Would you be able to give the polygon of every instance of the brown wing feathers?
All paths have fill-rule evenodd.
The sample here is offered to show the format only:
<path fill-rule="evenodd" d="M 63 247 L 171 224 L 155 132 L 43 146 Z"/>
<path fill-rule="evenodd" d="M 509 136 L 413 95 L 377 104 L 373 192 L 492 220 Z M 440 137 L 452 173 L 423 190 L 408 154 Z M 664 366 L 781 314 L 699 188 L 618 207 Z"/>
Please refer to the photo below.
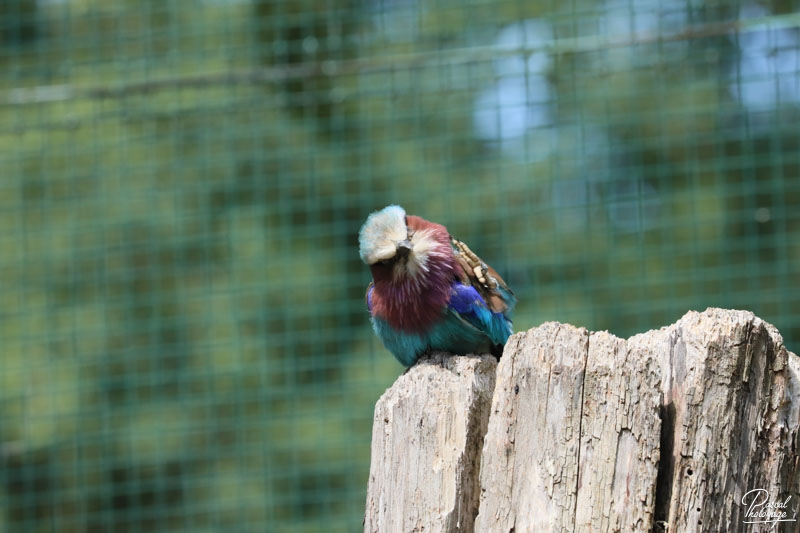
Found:
<path fill-rule="evenodd" d="M 484 299 L 491 310 L 498 313 L 505 312 L 508 308 L 508 304 L 498 292 L 498 286 L 509 292 L 510 291 L 504 281 L 495 270 L 483 261 L 463 242 L 456 239 L 451 236 L 451 240 L 457 260 L 462 269 L 462 283 L 468 283 L 475 287 Z"/>

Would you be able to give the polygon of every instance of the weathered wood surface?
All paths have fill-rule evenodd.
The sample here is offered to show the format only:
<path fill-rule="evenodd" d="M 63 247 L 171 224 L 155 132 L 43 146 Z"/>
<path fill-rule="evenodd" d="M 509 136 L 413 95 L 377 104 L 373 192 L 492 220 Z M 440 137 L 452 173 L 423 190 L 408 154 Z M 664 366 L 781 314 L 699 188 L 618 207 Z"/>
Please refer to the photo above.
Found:
<path fill-rule="evenodd" d="M 511 337 L 498 367 L 492 402 L 465 399 L 477 397 L 473 389 L 464 396 L 451 391 L 462 385 L 447 374 L 414 367 L 383 396 L 377 407 L 365 531 L 465 531 L 515 533 L 542 531 L 640 532 L 800 531 L 800 522 L 750 524 L 742 500 L 749 490 L 762 489 L 770 502 L 787 502 L 789 520 L 800 507 L 800 476 L 798 472 L 800 409 L 800 362 L 786 350 L 776 329 L 748 312 L 709 309 L 702 313 L 690 312 L 673 325 L 623 340 L 604 332 L 593 333 L 569 325 L 549 323 Z M 458 464 L 480 466 L 479 512 L 472 527 L 475 507 L 460 503 L 460 515 L 449 502 L 477 502 L 476 485 L 453 471 L 461 481 L 448 485 L 450 477 L 431 467 L 437 459 L 459 455 Z M 448 416 L 459 428 L 473 418 L 478 434 L 491 410 L 482 451 L 473 443 L 460 449 L 439 436 Z M 421 427 L 413 423 L 422 415 L 439 423 Z M 393 420 L 381 415 L 392 404 Z M 458 366 L 459 357 L 439 359 Z"/>
<path fill-rule="evenodd" d="M 555 323 L 547 323 L 540 327 L 510 339 L 498 369 L 498 386 L 493 399 L 488 432 L 482 458 L 481 487 L 481 504 L 483 508 L 476 522 L 476 531 L 523 531 L 535 528 L 537 524 L 553 523 L 572 531 L 575 514 L 575 489 L 578 478 L 577 460 L 585 362 L 589 335 L 586 330 Z"/>
<path fill-rule="evenodd" d="M 703 313 L 688 313 L 673 326 L 648 335 L 661 359 L 664 414 L 662 449 L 662 473 L 656 512 L 669 527 L 668 531 L 769 531 L 772 524 L 748 524 L 742 499 L 749 490 L 764 489 L 773 503 L 791 496 L 789 519 L 800 504 L 800 478 L 797 474 L 800 387 L 797 356 L 786 351 L 777 329 L 748 312 L 710 309 Z M 783 522 L 779 531 L 800 531 L 800 522 Z"/>
<path fill-rule="evenodd" d="M 483 451 L 481 479 L 482 495 L 476 531 L 518 532 L 541 531 L 647 531 L 652 530 L 659 443 L 660 371 L 655 356 L 635 343 L 630 344 L 605 332 L 593 333 L 567 325 L 549 323 L 515 336 L 501 359 L 489 426 Z"/>
<path fill-rule="evenodd" d="M 375 407 L 373 425 L 372 454 L 364 532 L 472 532 L 479 499 L 478 478 L 481 446 L 488 422 L 490 404 L 495 381 L 496 359 L 491 356 L 454 356 L 447 354 L 436 354 L 421 361 L 405 373 L 381 397 Z"/>

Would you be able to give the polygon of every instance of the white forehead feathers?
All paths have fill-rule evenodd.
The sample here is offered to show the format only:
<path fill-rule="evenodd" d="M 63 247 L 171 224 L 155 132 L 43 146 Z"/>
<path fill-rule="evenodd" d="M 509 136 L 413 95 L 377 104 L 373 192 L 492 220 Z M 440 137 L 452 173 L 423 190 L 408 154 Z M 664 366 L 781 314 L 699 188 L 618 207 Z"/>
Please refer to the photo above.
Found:
<path fill-rule="evenodd" d="M 422 230 L 414 233 L 411 241 L 412 247 L 412 251 L 406 264 L 405 269 L 412 278 L 416 278 L 421 271 L 428 272 L 428 261 L 429 257 L 440 253 L 437 248 L 438 244 L 433 238 L 429 230 Z"/>
<path fill-rule="evenodd" d="M 396 244 L 407 238 L 407 230 L 405 222 L 405 212 L 400 206 L 390 205 L 379 211 L 371 213 L 362 227 L 359 234 L 359 250 L 361 259 L 369 265 L 392 258 L 396 252 Z"/>

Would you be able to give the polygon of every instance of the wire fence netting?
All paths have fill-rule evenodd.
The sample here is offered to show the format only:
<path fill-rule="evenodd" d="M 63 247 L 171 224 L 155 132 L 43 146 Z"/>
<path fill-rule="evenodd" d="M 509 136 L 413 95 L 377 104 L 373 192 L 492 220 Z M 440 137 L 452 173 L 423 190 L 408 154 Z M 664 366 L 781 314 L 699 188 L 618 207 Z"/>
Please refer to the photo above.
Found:
<path fill-rule="evenodd" d="M 515 323 L 518 332 L 552 319 L 626 336 L 672 323 L 686 311 L 713 306 L 748 309 L 777 326 L 792 351 L 800 335 L 800 1 L 692 0 L 457 1 L 453 0 L 2 0 L 0 18 L 0 532 L 350 532 L 361 528 L 366 490 L 373 403 L 403 370 L 372 334 L 363 298 L 370 271 L 358 260 L 357 231 L 368 213 L 391 203 L 446 226 L 505 277 L 519 299 Z"/>

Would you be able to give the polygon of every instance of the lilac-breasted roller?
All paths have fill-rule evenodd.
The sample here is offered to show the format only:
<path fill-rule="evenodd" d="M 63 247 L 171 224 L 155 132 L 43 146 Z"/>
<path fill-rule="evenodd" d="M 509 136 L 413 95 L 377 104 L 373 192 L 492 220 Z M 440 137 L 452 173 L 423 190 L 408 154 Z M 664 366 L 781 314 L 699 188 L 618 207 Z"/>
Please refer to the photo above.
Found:
<path fill-rule="evenodd" d="M 374 330 L 387 349 L 405 366 L 412 366 L 425 352 L 437 350 L 460 354 L 490 352 L 499 357 L 506 341 L 512 332 L 511 313 L 516 302 L 514 295 L 499 275 L 462 242 L 452 237 L 444 226 L 405 213 L 401 206 L 391 205 L 369 215 L 359 234 L 360 256 L 370 268 L 373 280 L 367 288 L 366 301 Z"/>

